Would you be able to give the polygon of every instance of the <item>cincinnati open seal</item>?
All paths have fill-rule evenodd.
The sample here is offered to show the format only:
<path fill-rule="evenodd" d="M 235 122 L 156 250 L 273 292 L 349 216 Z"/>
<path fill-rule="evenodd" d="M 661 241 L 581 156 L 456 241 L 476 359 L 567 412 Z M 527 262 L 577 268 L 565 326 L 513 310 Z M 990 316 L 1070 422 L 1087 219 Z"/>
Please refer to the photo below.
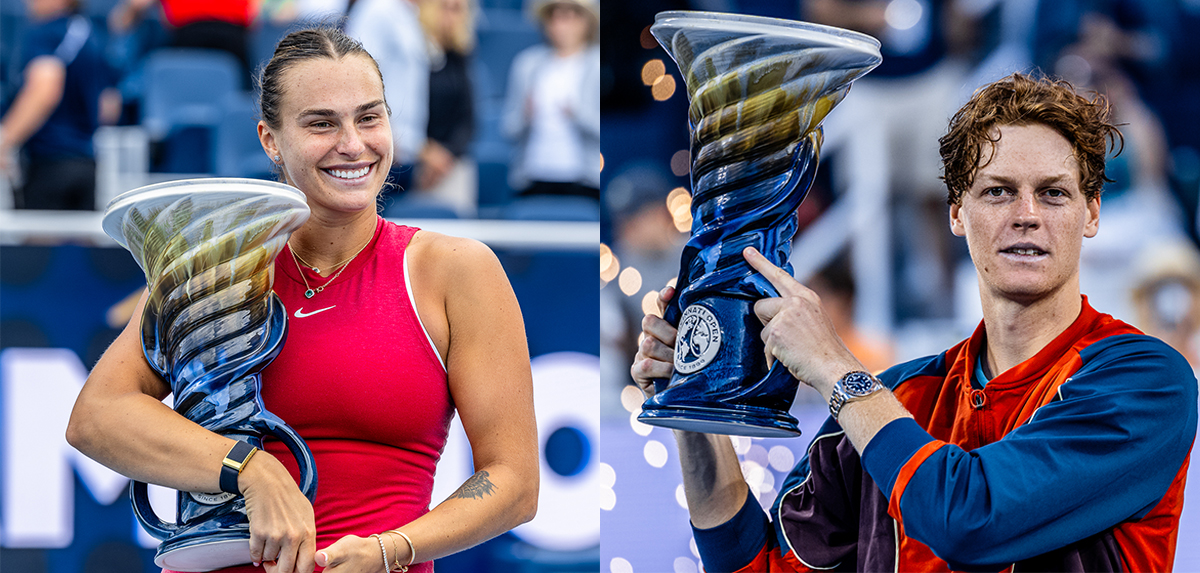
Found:
<path fill-rule="evenodd" d="M 685 309 L 681 316 L 678 328 L 675 348 L 674 367 L 679 373 L 688 374 L 701 370 L 715 358 L 722 342 L 722 333 L 719 322 L 711 310 L 698 304 L 693 304 Z"/>
<path fill-rule="evenodd" d="M 219 505 L 237 497 L 235 494 L 226 492 L 213 493 L 193 492 L 188 492 L 193 499 L 199 503 L 206 505 Z"/>

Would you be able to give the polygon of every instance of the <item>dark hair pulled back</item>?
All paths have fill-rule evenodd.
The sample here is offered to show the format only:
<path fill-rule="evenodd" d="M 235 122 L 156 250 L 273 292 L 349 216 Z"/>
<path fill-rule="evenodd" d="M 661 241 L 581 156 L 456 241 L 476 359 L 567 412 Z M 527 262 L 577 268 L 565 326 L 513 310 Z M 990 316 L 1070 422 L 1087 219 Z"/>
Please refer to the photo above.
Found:
<path fill-rule="evenodd" d="M 257 76 L 256 81 L 259 97 L 259 112 L 262 119 L 271 129 L 278 129 L 281 125 L 280 109 L 284 88 L 282 83 L 284 74 L 298 63 L 318 58 L 338 59 L 353 54 L 360 54 L 369 59 L 382 80 L 377 61 L 363 48 L 361 43 L 334 26 L 326 25 L 298 30 L 289 33 L 278 43 L 272 57 Z"/>

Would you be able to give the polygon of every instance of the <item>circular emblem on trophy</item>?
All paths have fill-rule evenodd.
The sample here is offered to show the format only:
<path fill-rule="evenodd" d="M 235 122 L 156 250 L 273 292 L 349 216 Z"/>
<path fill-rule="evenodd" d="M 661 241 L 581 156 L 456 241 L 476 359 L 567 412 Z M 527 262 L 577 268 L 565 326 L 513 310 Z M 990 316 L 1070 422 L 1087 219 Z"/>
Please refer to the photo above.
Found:
<path fill-rule="evenodd" d="M 682 312 L 679 324 L 675 349 L 674 367 L 679 373 L 688 374 L 701 370 L 715 358 L 722 342 L 722 333 L 719 322 L 710 309 L 694 303 Z"/>
<path fill-rule="evenodd" d="M 188 492 L 193 499 L 199 503 L 206 505 L 220 505 L 237 497 L 236 495 L 226 492 L 213 493 L 193 492 Z"/>

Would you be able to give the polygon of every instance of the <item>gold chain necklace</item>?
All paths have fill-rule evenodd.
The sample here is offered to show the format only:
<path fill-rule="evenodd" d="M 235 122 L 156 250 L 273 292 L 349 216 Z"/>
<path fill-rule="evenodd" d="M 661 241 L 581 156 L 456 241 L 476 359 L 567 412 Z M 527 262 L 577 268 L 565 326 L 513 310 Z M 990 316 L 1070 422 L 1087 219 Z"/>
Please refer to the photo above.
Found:
<path fill-rule="evenodd" d="M 314 289 L 308 283 L 301 265 L 301 260 L 289 243 L 289 250 L 297 267 L 299 273 L 306 288 L 304 295 L 306 299 L 310 299 L 317 294 L 321 292 L 327 287 L 348 267 L 350 262 L 354 260 L 371 242 L 371 237 L 367 242 L 347 260 L 334 266 L 344 265 L 322 285 L 319 286 Z M 314 271 L 319 273 L 316 267 L 309 265 Z"/>
<path fill-rule="evenodd" d="M 316 273 L 320 274 L 320 269 L 306 261 L 293 250 L 292 252 L 294 257 L 302 264 L 311 268 Z M 329 267 L 330 270 L 338 268 L 340 266 L 348 263 L 356 257 L 358 253 L 356 253 L 350 257 Z"/>

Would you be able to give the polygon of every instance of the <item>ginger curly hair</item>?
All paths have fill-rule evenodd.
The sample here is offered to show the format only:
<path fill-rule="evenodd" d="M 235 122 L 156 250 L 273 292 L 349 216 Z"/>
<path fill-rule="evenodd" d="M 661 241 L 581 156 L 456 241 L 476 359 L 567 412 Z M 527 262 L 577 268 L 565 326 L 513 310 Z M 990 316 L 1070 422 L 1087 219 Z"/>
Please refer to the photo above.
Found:
<path fill-rule="evenodd" d="M 981 163 L 985 143 L 996 143 L 1000 136 L 998 130 L 999 126 L 1041 124 L 1055 130 L 1071 144 L 1079 167 L 1081 188 L 1089 200 L 1099 198 L 1105 181 L 1113 181 L 1105 176 L 1106 151 L 1114 149 L 1118 155 L 1124 144 L 1122 133 L 1110 121 L 1111 108 L 1106 98 L 1096 92 L 1090 100 L 1078 94 L 1072 85 L 1065 81 L 1016 73 L 978 89 L 971 98 L 951 119 L 946 135 L 939 140 L 944 174 L 942 178 L 948 188 L 948 204 L 961 205 L 962 195 L 970 186 Z"/>

